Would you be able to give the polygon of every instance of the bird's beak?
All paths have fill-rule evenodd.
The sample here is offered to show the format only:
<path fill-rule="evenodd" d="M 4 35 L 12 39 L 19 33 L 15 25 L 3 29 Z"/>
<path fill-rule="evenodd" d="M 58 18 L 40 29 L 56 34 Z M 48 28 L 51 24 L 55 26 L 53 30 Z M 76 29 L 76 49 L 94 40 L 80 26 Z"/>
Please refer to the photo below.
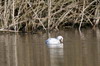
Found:
<path fill-rule="evenodd" d="M 61 39 L 60 42 L 63 43 L 63 39 Z"/>

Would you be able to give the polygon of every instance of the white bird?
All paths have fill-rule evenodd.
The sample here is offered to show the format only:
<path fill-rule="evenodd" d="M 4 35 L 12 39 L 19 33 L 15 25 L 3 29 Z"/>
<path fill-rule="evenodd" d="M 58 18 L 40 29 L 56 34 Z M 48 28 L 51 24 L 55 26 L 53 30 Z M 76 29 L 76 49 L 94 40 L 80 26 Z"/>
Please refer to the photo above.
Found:
<path fill-rule="evenodd" d="M 49 48 L 63 48 L 63 37 L 61 36 L 56 37 L 58 38 L 49 38 L 46 40 L 46 44 L 47 44 Z"/>

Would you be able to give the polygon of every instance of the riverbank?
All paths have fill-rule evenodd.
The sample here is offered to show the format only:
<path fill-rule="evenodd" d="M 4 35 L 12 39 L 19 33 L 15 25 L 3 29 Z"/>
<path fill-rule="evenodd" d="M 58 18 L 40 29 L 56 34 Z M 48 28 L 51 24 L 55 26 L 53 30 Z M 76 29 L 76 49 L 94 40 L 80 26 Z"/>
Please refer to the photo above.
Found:
<path fill-rule="evenodd" d="M 39 30 L 47 30 L 47 29 L 51 30 L 55 30 L 55 29 L 57 30 L 61 28 L 63 29 L 70 28 L 79 28 L 77 29 L 81 30 L 81 28 L 88 27 L 95 28 L 93 27 L 99 26 L 100 20 L 100 5 L 99 7 L 100 1 L 98 0 L 92 0 L 94 1 L 90 0 L 85 1 L 83 0 L 79 1 L 73 0 L 44 0 L 40 1 L 42 0 L 36 1 L 38 0 L 34 1 L 26 1 L 22 0 L 24 1 L 19 0 L 13 1 L 15 0 L 11 1 L 7 0 L 8 1 L 0 1 L 0 31 L 23 32 L 35 32 Z"/>
<path fill-rule="evenodd" d="M 81 28 L 79 29 L 79 27 L 80 23 L 72 24 L 74 23 L 65 23 L 67 24 L 62 24 L 57 27 L 53 29 L 49 29 L 50 32 L 54 31 L 65 30 L 71 30 L 75 29 L 79 30 L 81 29 L 82 30 L 83 29 L 87 29 L 85 30 L 90 29 L 97 29 L 95 28 L 99 29 L 100 27 L 100 22 L 99 24 L 94 26 L 89 23 L 82 23 Z M 25 27 L 22 28 L 18 31 L 11 28 L 12 29 L 0 29 L 0 32 L 9 32 L 14 33 L 12 32 L 17 33 L 36 33 L 43 32 L 44 33 L 48 31 L 48 28 L 44 29 L 43 28 L 41 25 L 40 27 L 33 29 L 32 28 L 32 27 L 27 30 L 26 31 Z"/>

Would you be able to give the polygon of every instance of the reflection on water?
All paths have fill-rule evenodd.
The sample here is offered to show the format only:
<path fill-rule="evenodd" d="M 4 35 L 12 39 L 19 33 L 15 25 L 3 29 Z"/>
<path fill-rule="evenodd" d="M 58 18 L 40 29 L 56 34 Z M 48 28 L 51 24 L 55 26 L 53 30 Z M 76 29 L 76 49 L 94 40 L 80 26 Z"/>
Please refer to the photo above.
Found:
<path fill-rule="evenodd" d="M 50 52 L 51 65 L 52 66 L 63 66 L 63 60 L 64 62 L 63 57 L 63 49 L 61 48 L 49 48 Z"/>
<path fill-rule="evenodd" d="M 55 48 L 51 49 L 46 46 L 45 41 L 47 38 L 47 34 L 43 33 L 45 34 L 39 33 L 41 34 L 27 34 L 19 33 L 21 34 L 9 33 L 0 33 L 0 66 L 99 66 L 100 64 L 100 30 L 98 29 L 94 30 L 89 29 L 85 30 L 82 30 L 82 32 L 80 32 L 77 30 L 69 30 L 57 32 L 53 32 L 51 33 L 51 37 L 55 37 L 59 35 L 62 35 L 64 38 L 64 47 L 63 49 L 59 49 Z"/>

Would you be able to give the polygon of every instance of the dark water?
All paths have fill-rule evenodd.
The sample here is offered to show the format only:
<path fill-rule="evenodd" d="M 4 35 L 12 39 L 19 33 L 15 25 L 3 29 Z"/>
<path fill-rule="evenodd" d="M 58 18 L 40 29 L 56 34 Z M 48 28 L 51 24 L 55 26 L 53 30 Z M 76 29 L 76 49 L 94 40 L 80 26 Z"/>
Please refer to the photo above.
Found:
<path fill-rule="evenodd" d="M 64 38 L 64 48 L 62 49 L 51 49 L 46 46 L 45 41 L 47 38 L 47 34 L 45 33 L 34 34 L 26 33 L 28 34 L 19 33 L 21 34 L 9 33 L 0 33 L 0 66 L 100 66 L 100 30 L 98 29 L 94 30 L 90 29 L 85 29 L 87 30 L 82 30 L 82 32 L 80 32 L 77 30 L 68 30 L 57 32 L 53 32 L 49 35 L 51 35 L 51 37 L 55 37 L 59 35 L 62 35 Z"/>

